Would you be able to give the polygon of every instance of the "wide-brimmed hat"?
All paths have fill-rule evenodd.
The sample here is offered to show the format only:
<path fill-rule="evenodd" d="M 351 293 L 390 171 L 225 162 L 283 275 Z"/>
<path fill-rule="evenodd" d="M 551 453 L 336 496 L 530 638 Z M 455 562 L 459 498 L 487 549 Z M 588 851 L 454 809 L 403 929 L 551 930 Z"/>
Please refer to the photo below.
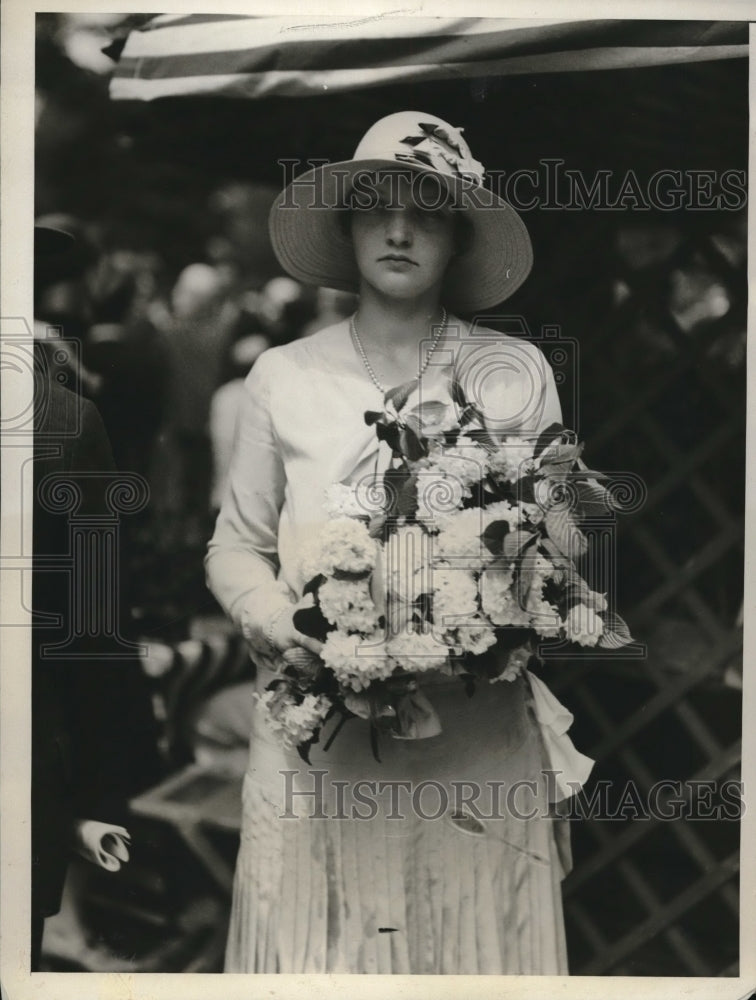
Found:
<path fill-rule="evenodd" d="M 442 296 L 450 310 L 468 313 L 494 306 L 511 296 L 527 277 L 532 266 L 532 246 L 524 222 L 509 204 L 484 185 L 484 166 L 473 158 L 461 131 L 435 116 L 406 110 L 386 117 L 374 124 L 362 138 L 351 160 L 328 164 L 309 170 L 290 183 L 275 200 L 269 216 L 269 231 L 275 253 L 284 269 L 299 281 L 354 292 L 359 288 L 359 276 L 350 237 L 333 209 L 344 208 L 349 195 L 366 189 L 362 182 L 380 171 L 404 169 L 417 175 L 433 175 L 442 182 L 451 208 L 463 210 L 474 231 L 468 247 L 450 261 Z M 424 192 L 424 177 L 418 176 L 417 189 L 425 202 L 434 199 L 432 182 Z"/>

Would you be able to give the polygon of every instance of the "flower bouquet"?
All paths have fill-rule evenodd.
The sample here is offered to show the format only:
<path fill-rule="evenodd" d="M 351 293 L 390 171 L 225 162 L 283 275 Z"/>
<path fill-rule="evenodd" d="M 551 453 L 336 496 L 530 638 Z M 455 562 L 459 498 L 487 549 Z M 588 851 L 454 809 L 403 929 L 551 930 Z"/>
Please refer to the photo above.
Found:
<path fill-rule="evenodd" d="M 295 627 L 324 643 L 320 658 L 297 649 L 261 696 L 269 724 L 288 747 L 296 747 L 305 760 L 323 725 L 334 715 L 340 716 L 325 749 L 348 719 L 358 716 L 369 721 L 373 752 L 378 758 L 378 733 L 384 731 L 397 738 L 423 738 L 440 733 L 439 721 L 421 686 L 433 674 L 457 675 L 471 696 L 479 682 L 511 681 L 538 657 L 539 643 L 548 638 L 611 649 L 633 641 L 624 620 L 608 609 L 605 595 L 592 590 L 576 567 L 589 546 L 581 525 L 585 518 L 612 509 L 611 495 L 600 474 L 585 467 L 575 433 L 553 423 L 536 440 L 517 437 L 494 438 L 457 381 L 452 381 L 450 402 L 428 401 L 408 407 L 415 381 L 388 391 L 382 411 L 365 413 L 365 420 L 391 449 L 391 460 L 380 484 L 334 484 L 325 499 L 329 519 L 302 559 L 310 605 L 295 612 Z"/>

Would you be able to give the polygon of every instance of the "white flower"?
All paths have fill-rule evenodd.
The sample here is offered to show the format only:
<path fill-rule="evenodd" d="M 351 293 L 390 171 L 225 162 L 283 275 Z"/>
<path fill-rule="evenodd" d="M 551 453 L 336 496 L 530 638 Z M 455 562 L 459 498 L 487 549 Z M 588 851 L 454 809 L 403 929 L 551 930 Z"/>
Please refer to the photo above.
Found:
<path fill-rule="evenodd" d="M 429 592 L 431 588 L 430 567 L 430 551 L 431 541 L 427 533 L 418 525 L 403 525 L 389 536 L 383 548 L 383 569 L 387 591 L 395 599 L 405 603 L 413 603 L 421 594 Z"/>
<path fill-rule="evenodd" d="M 267 724 L 273 733 L 278 736 L 284 745 L 292 749 L 311 738 L 314 732 L 323 722 L 331 706 L 330 700 L 324 695 L 307 694 L 299 705 L 285 688 L 282 687 L 255 695 L 264 711 Z"/>
<path fill-rule="evenodd" d="M 350 580 L 327 579 L 319 588 L 318 595 L 321 611 L 327 620 L 347 632 L 371 632 L 376 628 L 379 615 L 371 596 L 368 579 Z"/>
<path fill-rule="evenodd" d="M 457 478 L 440 473 L 432 468 L 417 470 L 417 510 L 414 517 L 430 531 L 438 531 L 438 518 L 455 512 L 461 505 L 468 491 Z"/>
<path fill-rule="evenodd" d="M 498 478 L 502 478 L 514 483 L 519 479 L 535 470 L 535 464 L 533 458 L 534 444 L 521 438 L 513 437 L 508 437 L 503 440 L 498 448 L 489 458 L 491 471 Z"/>
<path fill-rule="evenodd" d="M 478 508 L 470 508 L 439 516 L 438 521 L 439 532 L 434 538 L 433 555 L 446 560 L 457 558 L 475 559 L 481 566 L 495 558 L 488 550 L 481 539 L 486 523 L 485 512 Z"/>
<path fill-rule="evenodd" d="M 366 525 L 360 521 L 346 517 L 331 519 L 325 524 L 317 537 L 307 549 L 302 560 L 302 569 L 304 577 L 308 580 L 320 574 L 331 575 L 337 570 L 353 573 L 367 572 L 374 567 L 376 556 L 376 541 L 371 538 Z"/>
<path fill-rule="evenodd" d="M 388 657 L 385 643 L 381 634 L 377 632 L 364 638 L 348 634 L 338 629 L 329 633 L 320 654 L 326 666 L 333 671 L 339 683 L 356 691 L 364 690 L 374 680 L 382 680 L 390 676 L 396 666 Z"/>
<path fill-rule="evenodd" d="M 324 509 L 330 518 L 339 518 L 343 517 L 354 518 L 362 517 L 371 515 L 374 511 L 366 508 L 360 501 L 356 486 L 338 483 L 328 487 L 325 492 Z"/>
<path fill-rule="evenodd" d="M 476 655 L 480 655 L 497 642 L 496 631 L 488 624 L 481 622 L 481 624 L 473 626 L 468 625 L 460 626 L 455 631 L 455 646 L 464 652 Z"/>
<path fill-rule="evenodd" d="M 490 683 L 501 681 L 513 682 L 519 676 L 520 672 L 518 665 L 514 664 L 512 665 L 508 665 L 502 673 L 494 677 L 490 678 Z"/>
<path fill-rule="evenodd" d="M 471 496 L 470 486 L 479 482 L 487 475 L 489 467 L 489 452 L 477 443 L 470 443 L 460 447 L 441 447 L 435 450 L 431 456 L 419 465 L 427 474 L 440 479 L 451 479 L 457 483 L 465 496 Z"/>
<path fill-rule="evenodd" d="M 514 531 L 522 524 L 524 517 L 519 505 L 512 506 L 507 500 L 502 500 L 491 504 L 483 510 L 483 514 L 485 526 L 497 521 L 506 521 L 510 531 Z"/>
<path fill-rule="evenodd" d="M 387 643 L 387 650 L 393 661 L 405 671 L 414 672 L 428 671 L 441 668 L 445 665 L 449 649 L 430 633 L 414 632 L 403 632 L 390 638 Z"/>
<path fill-rule="evenodd" d="M 517 506 L 521 513 L 524 520 L 528 521 L 533 525 L 539 524 L 544 518 L 545 512 L 539 503 L 519 502 Z"/>
<path fill-rule="evenodd" d="M 591 591 L 591 592 L 587 599 L 588 605 L 590 607 L 597 612 L 601 612 L 606 611 L 608 606 L 605 594 Z"/>
<path fill-rule="evenodd" d="M 464 616 L 468 618 L 476 614 L 478 607 L 478 590 L 476 578 L 469 570 L 462 568 L 451 568 L 448 564 L 438 563 L 434 566 L 432 575 L 433 587 L 433 619 L 437 629 L 456 628 L 454 619 Z"/>
<path fill-rule="evenodd" d="M 564 624 L 566 629 L 567 636 L 570 640 L 586 646 L 595 646 L 604 630 L 603 621 L 595 611 L 581 602 L 570 609 Z"/>
<path fill-rule="evenodd" d="M 538 634 L 545 637 L 555 637 L 559 635 L 562 626 L 562 622 L 557 608 L 543 599 L 541 588 L 532 586 L 528 595 L 526 610 L 530 618 L 531 625 Z"/>
<path fill-rule="evenodd" d="M 527 626 L 531 623 L 527 611 L 521 607 L 511 589 L 513 578 L 513 568 L 485 568 L 481 575 L 479 583 L 480 588 L 481 604 L 484 612 L 495 625 L 508 625 Z"/>
<path fill-rule="evenodd" d="M 512 682 L 526 668 L 531 656 L 531 650 L 526 646 L 522 646 L 511 650 L 508 655 L 506 667 L 498 676 L 491 678 L 491 682 L 502 681 Z"/>

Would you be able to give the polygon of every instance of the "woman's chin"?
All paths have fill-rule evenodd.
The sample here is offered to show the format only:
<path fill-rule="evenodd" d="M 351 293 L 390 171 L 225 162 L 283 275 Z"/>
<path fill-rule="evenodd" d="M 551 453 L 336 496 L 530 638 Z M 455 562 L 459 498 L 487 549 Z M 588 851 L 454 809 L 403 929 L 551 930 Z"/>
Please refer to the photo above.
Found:
<path fill-rule="evenodd" d="M 379 276 L 375 281 L 369 281 L 375 291 L 386 298 L 404 301 L 409 301 L 433 294 L 434 287 L 425 282 L 418 282 L 416 275 L 398 272 Z"/>

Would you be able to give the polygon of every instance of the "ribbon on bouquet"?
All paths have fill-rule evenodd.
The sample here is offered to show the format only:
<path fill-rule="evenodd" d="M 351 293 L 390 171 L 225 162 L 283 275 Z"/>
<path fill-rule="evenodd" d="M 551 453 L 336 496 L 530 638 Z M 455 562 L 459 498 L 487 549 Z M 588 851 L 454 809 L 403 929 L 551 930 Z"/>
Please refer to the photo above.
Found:
<path fill-rule="evenodd" d="M 396 718 L 391 734 L 395 739 L 423 739 L 438 735 L 442 730 L 439 718 L 431 703 L 421 690 L 417 689 L 401 696 L 396 706 Z"/>
<path fill-rule="evenodd" d="M 574 719 L 572 713 L 562 705 L 543 681 L 526 668 L 525 672 L 533 695 L 535 713 L 545 745 L 551 769 L 555 776 L 555 786 L 550 789 L 550 801 L 555 803 L 568 798 L 580 790 L 590 774 L 595 760 L 579 752 L 575 747 L 567 733 Z"/>

